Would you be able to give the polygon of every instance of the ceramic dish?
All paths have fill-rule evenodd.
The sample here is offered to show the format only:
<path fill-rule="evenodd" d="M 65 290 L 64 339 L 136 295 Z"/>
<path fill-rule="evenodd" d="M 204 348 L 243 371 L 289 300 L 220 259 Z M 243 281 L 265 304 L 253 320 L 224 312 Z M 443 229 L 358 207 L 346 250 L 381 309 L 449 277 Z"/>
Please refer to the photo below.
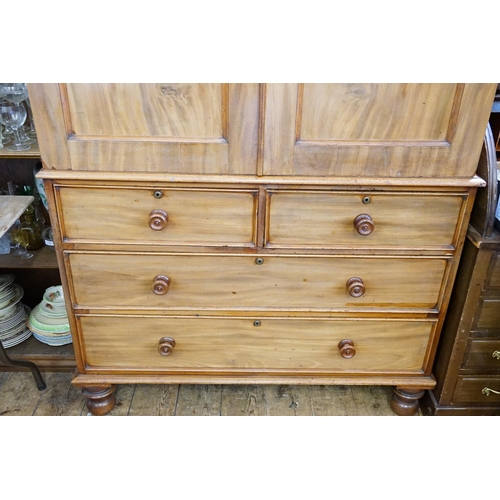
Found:
<path fill-rule="evenodd" d="M 51 346 L 59 346 L 66 345 L 72 343 L 72 339 L 71 336 L 67 336 L 60 338 L 56 340 L 49 339 L 45 336 L 38 334 L 34 332 L 33 335 L 35 338 L 41 342 Z"/>
<path fill-rule="evenodd" d="M 31 337 L 34 334 L 28 329 L 26 329 L 26 331 L 11 340 L 7 341 L 2 341 L 2 344 L 4 348 L 8 348 L 17 345 Z"/>
<path fill-rule="evenodd" d="M 5 304 L 0 305 L 0 320 L 7 318 L 12 315 L 15 310 L 15 306 L 22 298 L 24 294 L 24 291 L 20 285 L 14 284 L 13 286 L 16 292 L 14 297 L 12 298 Z"/>
<path fill-rule="evenodd" d="M 38 304 L 32 311 L 29 316 L 28 321 L 28 325 L 32 326 L 38 330 L 43 332 L 54 333 L 60 333 L 69 331 L 70 327 L 67 318 L 51 318 L 44 316 L 40 313 L 40 307 Z"/>
<path fill-rule="evenodd" d="M 44 300 L 55 305 L 65 305 L 63 289 L 61 285 L 56 285 L 58 286 L 54 286 L 47 288 L 43 296 Z"/>
<path fill-rule="evenodd" d="M 16 277 L 12 274 L 4 274 L 0 275 L 0 292 L 9 285 L 14 282 L 15 278 Z"/>

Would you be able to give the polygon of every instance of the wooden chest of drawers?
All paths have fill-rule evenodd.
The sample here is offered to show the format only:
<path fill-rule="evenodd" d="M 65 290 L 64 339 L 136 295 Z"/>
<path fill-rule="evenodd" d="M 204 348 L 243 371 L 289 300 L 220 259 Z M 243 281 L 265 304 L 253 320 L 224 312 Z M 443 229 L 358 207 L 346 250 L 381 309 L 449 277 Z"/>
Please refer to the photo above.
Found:
<path fill-rule="evenodd" d="M 364 87 L 367 97 L 365 118 L 373 121 L 371 129 L 345 131 L 363 116 L 347 116 L 350 108 L 339 98 L 357 99 L 352 87 L 340 85 L 223 85 L 203 94 L 204 84 L 166 84 L 120 87 L 145 112 L 138 120 L 116 105 L 115 118 L 135 125 L 118 129 L 95 107 L 99 99 L 112 99 L 113 87 L 104 85 L 34 85 L 30 89 L 34 108 L 47 136 L 40 138 L 45 180 L 67 297 L 79 370 L 73 383 L 83 388 L 90 410 L 99 415 L 112 409 L 115 383 L 218 383 L 383 384 L 396 386 L 392 409 L 400 414 L 414 414 L 423 391 L 436 385 L 431 368 L 460 255 L 476 189 L 485 182 L 474 176 L 495 85 L 413 85 L 410 95 L 399 84 Z M 438 94 L 448 105 L 440 105 L 413 131 L 410 119 L 403 127 L 400 114 L 384 125 L 372 116 L 373 109 L 410 106 L 420 109 L 417 99 L 428 97 L 432 103 Z M 189 114 L 174 114 L 173 104 L 198 112 L 198 121 L 189 122 Z M 212 110 L 221 128 L 201 118 L 200 109 Z M 340 107 L 337 114 L 321 114 L 321 104 Z M 183 100 L 163 91 L 166 85 L 176 86 Z M 459 167 L 454 155 L 462 155 Z"/>

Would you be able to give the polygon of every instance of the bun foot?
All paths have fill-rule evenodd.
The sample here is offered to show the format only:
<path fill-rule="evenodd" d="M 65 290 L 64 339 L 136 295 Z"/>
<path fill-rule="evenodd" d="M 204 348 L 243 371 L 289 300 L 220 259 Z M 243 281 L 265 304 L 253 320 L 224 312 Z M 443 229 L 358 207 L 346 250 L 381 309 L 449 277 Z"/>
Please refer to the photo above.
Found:
<path fill-rule="evenodd" d="M 390 404 L 392 411 L 396 414 L 402 416 L 410 416 L 415 415 L 418 410 L 419 406 L 418 400 L 424 395 L 425 390 L 406 389 L 394 388 L 394 394 Z"/>
<path fill-rule="evenodd" d="M 116 387 L 113 385 L 109 386 L 98 386 L 86 387 L 82 389 L 82 393 L 87 399 L 87 408 L 93 415 L 100 416 L 105 415 L 113 409 L 115 404 L 115 393 Z"/>

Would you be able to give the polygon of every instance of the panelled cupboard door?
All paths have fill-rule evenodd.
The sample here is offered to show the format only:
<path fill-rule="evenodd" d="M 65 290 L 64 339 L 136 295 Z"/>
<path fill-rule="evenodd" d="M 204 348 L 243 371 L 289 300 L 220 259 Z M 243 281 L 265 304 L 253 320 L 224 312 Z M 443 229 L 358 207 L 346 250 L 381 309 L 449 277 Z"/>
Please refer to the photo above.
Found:
<path fill-rule="evenodd" d="M 495 90 L 497 84 L 415 84 L 349 83 L 343 84 L 315 83 L 297 84 L 266 84 L 263 94 L 265 117 L 263 127 L 263 175 L 336 176 L 359 177 L 471 177 L 475 174 Z"/>
<path fill-rule="evenodd" d="M 259 107 L 259 84 L 181 83 L 69 83 L 65 84 L 29 84 L 29 92 L 36 120 L 42 158 L 47 168 L 87 171 L 142 171 L 187 174 L 222 174 L 255 175 L 257 162 Z"/>

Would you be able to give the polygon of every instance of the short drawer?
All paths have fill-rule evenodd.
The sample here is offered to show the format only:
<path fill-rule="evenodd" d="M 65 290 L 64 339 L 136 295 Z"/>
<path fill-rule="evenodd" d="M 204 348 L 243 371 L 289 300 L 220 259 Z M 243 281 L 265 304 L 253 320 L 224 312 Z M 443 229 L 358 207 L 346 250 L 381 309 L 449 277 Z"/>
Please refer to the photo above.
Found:
<path fill-rule="evenodd" d="M 70 268 L 76 305 L 85 308 L 105 307 L 109 308 L 184 309 L 239 309 L 320 311 L 347 310 L 416 310 L 429 311 L 438 308 L 444 272 L 447 264 L 446 259 L 430 258 L 380 258 L 269 256 L 194 254 L 129 254 L 73 253 L 65 253 Z"/>
<path fill-rule="evenodd" d="M 108 187 L 101 188 L 58 186 L 56 189 L 63 241 L 74 241 L 108 243 L 163 245 L 213 245 L 254 246 L 256 234 L 257 191 L 241 190 L 168 189 Z"/>
<path fill-rule="evenodd" d="M 473 403 L 496 404 L 500 404 L 500 376 L 488 377 L 477 377 L 459 376 L 453 396 L 453 403 Z"/>
<path fill-rule="evenodd" d="M 423 321 L 326 320 L 278 318 L 133 317 L 82 316 L 78 318 L 83 340 L 86 364 L 90 367 L 109 368 L 115 370 L 215 371 L 248 370 L 286 370 L 350 372 L 418 372 L 422 369 L 430 334 L 435 323 Z M 345 340 L 351 341 L 349 349 L 344 348 L 342 357 L 339 343 Z M 167 355 L 160 354 L 161 347 Z"/>
<path fill-rule="evenodd" d="M 492 289 L 496 289 L 500 290 L 500 251 L 495 251 L 497 252 L 492 252 L 490 265 L 486 282 L 486 288 Z"/>
<path fill-rule="evenodd" d="M 480 301 L 476 314 L 474 322 L 474 329 L 478 330 L 487 331 L 500 334 L 500 298 L 485 298 Z"/>
<path fill-rule="evenodd" d="M 500 370 L 500 339 L 492 340 L 476 339 L 469 340 L 468 350 L 462 365 L 465 368 Z"/>
<path fill-rule="evenodd" d="M 277 247 L 293 246 L 316 248 L 339 247 L 343 246 L 397 248 L 449 248 L 455 245 L 457 224 L 464 199 L 463 195 L 449 195 L 401 193 L 360 192 L 354 193 L 283 191 L 270 191 L 268 197 L 268 221 L 266 239 L 268 246 Z"/>

